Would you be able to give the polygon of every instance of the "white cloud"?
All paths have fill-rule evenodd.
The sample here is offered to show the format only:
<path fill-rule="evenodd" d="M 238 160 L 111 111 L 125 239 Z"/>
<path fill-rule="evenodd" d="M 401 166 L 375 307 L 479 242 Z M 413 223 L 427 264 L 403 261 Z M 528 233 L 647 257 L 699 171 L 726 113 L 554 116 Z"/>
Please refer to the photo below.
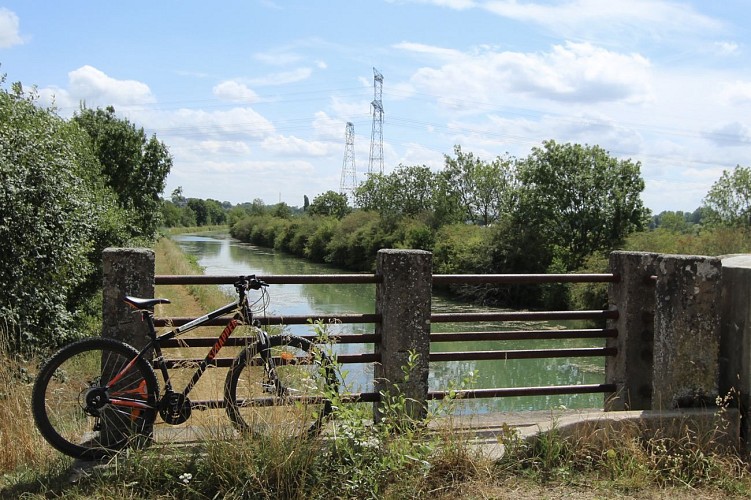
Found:
<path fill-rule="evenodd" d="M 134 80 L 120 80 L 110 77 L 100 70 L 88 65 L 86 65 L 68 73 L 68 88 L 53 86 L 38 89 L 41 103 L 47 105 L 54 104 L 62 115 L 69 115 L 78 109 L 80 103 L 84 103 L 91 108 L 112 105 L 118 110 L 155 103 L 156 100 L 147 84 Z"/>
<path fill-rule="evenodd" d="M 711 131 L 704 134 L 705 138 L 710 140 L 721 146 L 748 146 L 751 142 L 751 127 L 737 121 L 734 121 L 715 128 Z"/>
<path fill-rule="evenodd" d="M 18 16 L 13 12 L 6 8 L 0 7 L 0 48 L 8 48 L 17 45 L 22 44 L 24 41 L 20 34 L 20 22 Z"/>
<path fill-rule="evenodd" d="M 311 141 L 292 136 L 275 135 L 264 139 L 261 146 L 265 151 L 282 156 L 296 156 L 300 155 L 318 157 L 328 156 L 333 153 L 333 146 L 331 143 L 319 141 Z"/>
<path fill-rule="evenodd" d="M 69 85 L 67 91 L 70 96 L 77 100 L 83 100 L 93 105 L 121 105 L 126 106 L 153 103 L 155 99 L 147 84 L 133 80 L 118 80 L 91 66 L 86 65 L 69 73 Z"/>
<path fill-rule="evenodd" d="M 472 101 L 495 102 L 504 92 L 508 92 L 557 101 L 590 103 L 611 101 L 644 102 L 651 98 L 649 61 L 641 55 L 616 53 L 587 43 L 567 42 L 563 45 L 556 45 L 548 53 L 530 53 L 485 51 L 473 54 L 438 49 L 430 51 L 425 46 L 417 46 L 416 50 L 442 56 L 449 61 L 439 68 L 425 67 L 417 70 L 411 79 L 411 83 L 419 90 L 443 97 L 443 105 L 450 106 L 453 98 L 455 106 L 460 106 L 467 96 L 472 96 Z M 401 44 L 401 48 L 412 50 L 411 45 Z"/>
<path fill-rule="evenodd" d="M 251 150 L 248 144 L 244 142 L 238 141 L 212 140 L 201 140 L 203 141 L 193 142 L 193 148 L 198 152 L 204 154 L 219 155 L 226 154 L 234 156 L 245 156 L 249 155 Z"/>
<path fill-rule="evenodd" d="M 226 140 L 254 138 L 263 138 L 275 133 L 275 127 L 270 121 L 251 108 L 247 107 L 239 107 L 228 110 L 216 111 L 206 111 L 194 109 L 183 109 L 170 113 L 159 113 L 148 123 L 156 123 L 160 134 L 167 134 L 176 136 Z"/>
<path fill-rule="evenodd" d="M 335 141 L 344 141 L 345 134 L 346 120 L 330 117 L 327 113 L 320 111 L 315 113 L 315 117 L 313 121 L 313 129 L 318 137 L 321 139 Z"/>
<path fill-rule="evenodd" d="M 699 13 L 688 4 L 661 0 L 609 0 L 605 2 L 598 0 L 570 0 L 552 3 L 530 2 L 520 2 L 516 0 L 493 0 L 482 3 L 481 7 L 497 15 L 508 18 L 542 25 L 549 30 L 568 38 L 588 39 L 595 33 L 603 35 L 628 32 L 633 36 L 645 32 L 655 38 L 664 39 L 671 33 L 718 32 L 722 27 L 721 23 Z"/>
<path fill-rule="evenodd" d="M 458 50 L 432 46 L 424 44 L 405 41 L 394 45 L 394 48 L 408 52 L 433 56 L 445 59 L 461 58 L 464 54 Z"/>
<path fill-rule="evenodd" d="M 714 43 L 714 47 L 719 55 L 724 56 L 737 55 L 740 51 L 740 47 L 737 43 L 728 41 L 719 41 Z"/>
<path fill-rule="evenodd" d="M 721 99 L 727 104 L 732 106 L 734 104 L 747 103 L 751 102 L 751 82 L 747 81 L 741 81 L 737 80 L 733 82 L 726 84 L 720 93 Z"/>
<path fill-rule="evenodd" d="M 212 89 L 213 94 L 220 99 L 235 102 L 253 103 L 258 101 L 258 94 L 247 86 L 234 80 L 221 82 Z"/>

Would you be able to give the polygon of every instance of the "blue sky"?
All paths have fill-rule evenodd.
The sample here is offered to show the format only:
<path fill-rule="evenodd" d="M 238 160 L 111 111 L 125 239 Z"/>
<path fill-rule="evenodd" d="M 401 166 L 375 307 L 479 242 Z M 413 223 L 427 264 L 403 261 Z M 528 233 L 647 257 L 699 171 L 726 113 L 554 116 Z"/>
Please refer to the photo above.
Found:
<path fill-rule="evenodd" d="M 0 70 L 9 81 L 37 87 L 42 103 L 54 102 L 62 116 L 71 116 L 83 101 L 90 107 L 113 105 L 119 113 L 166 142 L 175 160 L 164 195 L 181 185 L 185 196 L 239 203 L 259 198 L 270 204 L 282 201 L 295 206 L 328 190 L 339 191 L 345 148 L 345 126 L 348 121 L 355 125 L 355 162 L 359 181 L 367 173 L 372 125 L 373 66 L 383 74 L 384 167 L 386 174 L 399 165 L 427 165 L 438 171 L 455 144 L 488 161 L 504 153 L 523 158 L 544 140 L 599 145 L 617 157 L 641 161 L 646 187 L 642 200 L 656 213 L 665 210 L 695 210 L 724 169 L 751 165 L 751 7 L 747 1 L 578 0 L 536 1 L 510 0 L 291 0 L 112 2 L 0 0 Z"/>

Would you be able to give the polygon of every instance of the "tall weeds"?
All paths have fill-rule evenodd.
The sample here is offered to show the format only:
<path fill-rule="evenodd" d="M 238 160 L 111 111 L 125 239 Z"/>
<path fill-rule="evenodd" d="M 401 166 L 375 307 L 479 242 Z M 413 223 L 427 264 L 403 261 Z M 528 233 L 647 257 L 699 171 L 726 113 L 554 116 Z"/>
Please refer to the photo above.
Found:
<path fill-rule="evenodd" d="M 50 448 L 36 430 L 31 413 L 31 391 L 38 362 L 30 353 L 24 354 L 12 351 L 9 336 L 13 334 L 13 325 L 0 324 L 0 451 L 0 475 L 14 474 L 20 476 L 34 474 L 34 469 L 51 465 L 59 461 L 59 455 Z"/>

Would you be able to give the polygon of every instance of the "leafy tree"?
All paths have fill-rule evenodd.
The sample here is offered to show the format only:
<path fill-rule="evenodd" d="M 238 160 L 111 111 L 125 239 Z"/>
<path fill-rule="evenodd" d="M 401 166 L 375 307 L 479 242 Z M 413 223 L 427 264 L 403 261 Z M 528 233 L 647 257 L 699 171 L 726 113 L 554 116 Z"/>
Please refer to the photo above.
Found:
<path fill-rule="evenodd" d="M 246 207 L 249 215 L 262 215 L 266 213 L 266 207 L 264 202 L 261 198 L 256 198 Z"/>
<path fill-rule="evenodd" d="M 442 173 L 447 190 L 450 194 L 450 198 L 456 201 L 457 207 L 463 214 L 464 220 L 483 225 L 488 225 L 499 219 L 502 214 L 508 214 L 514 210 L 517 202 L 517 184 L 514 168 L 515 162 L 509 157 L 503 158 L 499 157 L 490 163 L 485 162 L 476 157 L 471 153 L 464 153 L 459 145 L 454 147 L 455 158 L 445 155 L 445 167 Z"/>
<path fill-rule="evenodd" d="M 426 166 L 406 166 L 400 165 L 390 174 L 373 174 L 355 190 L 355 205 L 364 210 L 377 212 L 384 218 L 397 218 L 407 216 L 413 216 L 433 210 L 436 181 L 436 175 Z"/>
<path fill-rule="evenodd" d="M 751 226 L 751 168 L 738 166 L 731 172 L 724 170 L 719 180 L 714 183 L 704 199 L 704 206 L 707 220 L 710 224 L 730 226 Z"/>
<path fill-rule="evenodd" d="M 173 202 L 169 200 L 164 200 L 162 208 L 162 218 L 163 224 L 167 227 L 175 227 L 180 225 L 181 220 L 182 210 L 176 206 Z"/>
<path fill-rule="evenodd" d="M 171 194 L 171 201 L 176 207 L 181 208 L 185 207 L 187 204 L 187 200 L 184 196 L 182 187 L 178 186 Z"/>
<path fill-rule="evenodd" d="M 292 215 L 292 209 L 284 202 L 280 202 L 274 206 L 272 211 L 272 215 L 284 219 L 289 219 Z"/>
<path fill-rule="evenodd" d="M 21 346 L 51 347 L 69 340 L 75 335 L 74 320 L 83 303 L 102 282 L 92 278 L 100 274 L 101 248 L 123 242 L 125 217 L 116 205 L 116 198 L 103 182 L 100 164 L 92 153 L 88 135 L 74 124 L 60 119 L 53 111 L 36 106 L 35 97 L 24 94 L 20 85 L 14 85 L 12 93 L 0 88 L 0 257 L 4 263 L 0 268 L 0 327 L 12 334 L 11 348 L 17 349 Z"/>
<path fill-rule="evenodd" d="M 103 167 L 103 172 L 108 184 L 117 194 L 120 207 L 128 211 L 133 224 L 132 235 L 148 238 L 154 237 L 160 221 L 161 211 L 161 200 L 160 195 L 164 189 L 166 177 L 172 167 L 172 159 L 165 145 L 154 136 L 148 139 L 142 127 L 138 128 L 126 119 L 117 118 L 114 107 L 110 106 L 104 109 L 98 108 L 94 110 L 84 107 L 72 118 L 90 135 L 95 153 Z"/>
<path fill-rule="evenodd" d="M 346 194 L 341 194 L 331 190 L 315 197 L 309 207 L 308 212 L 312 215 L 332 216 L 340 219 L 347 215 L 351 210 L 348 205 Z"/>
<path fill-rule="evenodd" d="M 644 182 L 640 174 L 640 163 L 629 160 L 618 160 L 598 146 L 583 146 L 576 144 L 558 144 L 552 140 L 544 142 L 542 148 L 534 148 L 529 156 L 518 164 L 518 174 L 521 186 L 518 210 L 516 216 L 524 226 L 533 228 L 542 235 L 566 270 L 574 270 L 581 266 L 588 255 L 613 249 L 622 243 L 627 235 L 644 227 L 649 212 L 643 205 L 640 195 L 644 188 Z"/>
<path fill-rule="evenodd" d="M 209 211 L 205 200 L 197 198 L 190 198 L 187 203 L 187 207 L 192 210 L 195 215 L 195 221 L 197 226 L 204 226 L 210 223 L 209 215 Z"/>
<path fill-rule="evenodd" d="M 207 216 L 208 220 L 207 224 L 212 225 L 218 225 L 226 223 L 227 217 L 226 211 L 221 202 L 211 199 L 205 200 L 205 205 L 207 212 Z"/>

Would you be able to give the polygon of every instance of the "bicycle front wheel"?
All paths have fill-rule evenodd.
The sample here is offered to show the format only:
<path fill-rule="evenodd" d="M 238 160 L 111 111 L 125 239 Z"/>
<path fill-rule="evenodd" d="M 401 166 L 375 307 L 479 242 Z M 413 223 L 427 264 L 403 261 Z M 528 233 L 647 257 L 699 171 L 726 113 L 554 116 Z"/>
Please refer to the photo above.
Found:
<path fill-rule="evenodd" d="M 137 358 L 138 352 L 133 347 L 112 339 L 92 338 L 82 340 L 66 346 L 52 357 L 39 371 L 32 393 L 32 410 L 37 427 L 46 440 L 56 449 L 75 458 L 90 459 L 101 458 L 151 434 L 156 413 L 155 407 L 158 396 L 158 383 L 152 367 L 145 358 Z"/>
<path fill-rule="evenodd" d="M 227 376 L 225 394 L 228 416 L 240 432 L 261 433 L 276 432 L 283 436 L 294 437 L 314 436 L 320 432 L 325 420 L 333 412 L 332 399 L 338 392 L 338 380 L 332 360 L 316 345 L 303 338 L 284 335 L 270 336 L 268 356 L 274 363 L 265 362 L 257 343 L 247 346 L 235 360 Z"/>

